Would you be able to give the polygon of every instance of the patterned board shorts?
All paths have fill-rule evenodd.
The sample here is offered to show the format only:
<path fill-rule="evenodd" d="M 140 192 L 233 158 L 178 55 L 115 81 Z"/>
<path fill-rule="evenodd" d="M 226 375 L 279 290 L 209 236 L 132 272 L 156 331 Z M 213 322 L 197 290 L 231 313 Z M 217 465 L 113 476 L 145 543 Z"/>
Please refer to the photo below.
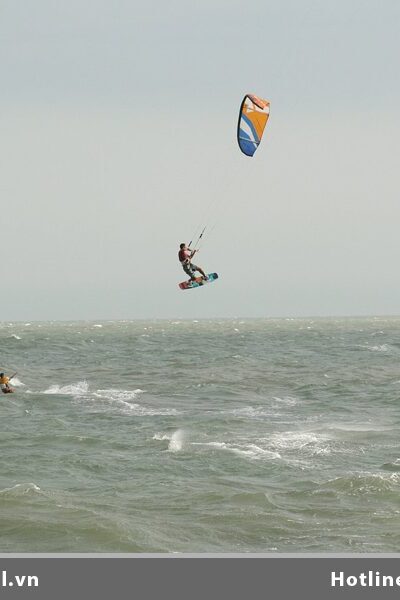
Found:
<path fill-rule="evenodd" d="M 198 271 L 198 267 L 192 263 L 188 263 L 190 264 L 183 264 L 182 266 L 185 273 L 192 278 L 193 277 L 195 276 L 195 272 Z"/>

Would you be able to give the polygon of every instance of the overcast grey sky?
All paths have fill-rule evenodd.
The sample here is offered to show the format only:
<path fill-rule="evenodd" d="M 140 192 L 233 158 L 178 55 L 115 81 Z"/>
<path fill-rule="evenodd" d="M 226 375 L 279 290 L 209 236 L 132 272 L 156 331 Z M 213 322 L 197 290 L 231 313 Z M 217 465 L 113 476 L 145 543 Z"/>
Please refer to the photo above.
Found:
<path fill-rule="evenodd" d="M 3 271 L 0 320 L 287 316 L 400 314 L 399 241 L 399 107 L 400 3 L 396 0 L 272 0 L 202 0 L 136 1 L 128 0 L 0 0 L 0 52 L 2 83 L 0 121 L 1 264 Z M 262 143 L 253 160 L 241 154 L 236 143 L 237 112 L 244 93 L 251 92 L 271 100 L 271 117 Z M 209 271 L 218 271 L 221 280 L 200 290 L 180 291 L 176 284 L 185 278 L 177 259 L 178 242 L 187 241 L 207 221 L 212 229 L 195 261 Z"/>

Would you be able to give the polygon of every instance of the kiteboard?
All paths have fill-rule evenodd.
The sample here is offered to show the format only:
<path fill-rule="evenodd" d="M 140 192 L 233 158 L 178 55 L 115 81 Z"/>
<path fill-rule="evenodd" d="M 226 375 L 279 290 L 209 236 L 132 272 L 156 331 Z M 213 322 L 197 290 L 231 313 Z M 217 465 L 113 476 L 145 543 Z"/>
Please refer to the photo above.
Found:
<path fill-rule="evenodd" d="M 218 274 L 216 273 L 212 273 L 208 274 L 208 280 L 206 280 L 201 276 L 195 278 L 195 280 L 189 282 L 187 279 L 186 281 L 179 283 L 179 285 L 180 289 L 184 290 L 186 289 L 190 289 L 203 286 L 204 285 L 212 282 L 218 279 Z"/>

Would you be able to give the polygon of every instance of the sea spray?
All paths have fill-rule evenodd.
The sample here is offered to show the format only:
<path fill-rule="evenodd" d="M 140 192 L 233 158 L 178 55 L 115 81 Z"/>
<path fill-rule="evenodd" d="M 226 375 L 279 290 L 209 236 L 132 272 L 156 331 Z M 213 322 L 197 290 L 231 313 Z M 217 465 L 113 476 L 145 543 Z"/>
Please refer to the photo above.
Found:
<path fill-rule="evenodd" d="M 168 449 L 171 452 L 177 452 L 181 451 L 184 443 L 184 431 L 181 429 L 179 429 L 173 433 L 169 442 Z"/>

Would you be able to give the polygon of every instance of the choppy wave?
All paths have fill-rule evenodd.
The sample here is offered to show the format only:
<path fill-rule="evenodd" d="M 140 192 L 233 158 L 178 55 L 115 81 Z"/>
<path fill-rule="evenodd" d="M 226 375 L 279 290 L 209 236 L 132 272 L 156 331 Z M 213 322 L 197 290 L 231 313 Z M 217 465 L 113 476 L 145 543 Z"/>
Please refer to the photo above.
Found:
<path fill-rule="evenodd" d="M 34 483 L 20 483 L 8 488 L 0 489 L 0 496 L 14 496 L 14 497 L 28 494 L 32 494 L 37 493 L 41 491 L 40 487 Z"/>
<path fill-rule="evenodd" d="M 228 451 L 233 453 L 241 457 L 252 459 L 265 459 L 269 460 L 282 458 L 279 453 L 263 448 L 252 443 L 246 443 L 242 444 L 213 441 L 213 442 L 196 443 L 199 445 L 212 448 L 212 449 Z"/>
<path fill-rule="evenodd" d="M 322 454 L 330 454 L 331 450 L 329 443 L 330 441 L 326 436 L 320 435 L 310 432 L 287 431 L 285 432 L 273 433 L 268 439 L 268 443 L 281 451 L 285 450 L 296 451 L 305 451 L 308 453 L 321 455 Z"/>
<path fill-rule="evenodd" d="M 388 471 L 399 472 L 400 472 L 400 459 L 397 459 L 392 462 L 384 463 L 381 468 Z"/>
<path fill-rule="evenodd" d="M 167 416 L 180 414 L 175 408 L 152 407 L 146 404 L 138 404 L 136 401 L 139 396 L 145 392 L 141 389 L 137 389 L 132 391 L 115 389 L 96 390 L 90 398 L 86 396 L 86 400 L 92 401 L 96 406 L 105 405 L 109 405 L 117 409 L 124 414 L 133 414 L 143 416 Z"/>
<path fill-rule="evenodd" d="M 400 491 L 400 473 L 355 473 L 344 476 L 337 477 L 324 483 L 320 488 L 330 488 L 346 494 L 353 495 L 379 494 L 389 491 Z"/>
<path fill-rule="evenodd" d="M 236 417 L 254 419 L 264 419 L 272 416 L 274 413 L 272 409 L 267 409 L 263 407 L 258 406 L 256 407 L 248 406 L 242 408 L 234 409 L 228 412 Z"/>
<path fill-rule="evenodd" d="M 47 389 L 41 393 L 48 395 L 72 396 L 76 402 L 77 401 L 91 407 L 91 409 L 99 412 L 116 411 L 121 414 L 143 416 L 169 416 L 178 415 L 179 411 L 174 408 L 151 406 L 147 404 L 138 404 L 137 399 L 146 392 L 139 388 L 132 390 L 127 390 L 115 388 L 91 390 L 88 381 L 81 381 L 76 383 L 62 386 L 57 384 L 53 384 Z"/>
<path fill-rule="evenodd" d="M 299 399 L 295 397 L 291 396 L 286 396 L 280 397 L 274 396 L 273 399 L 277 403 L 289 406 L 294 406 L 298 404 L 299 403 Z"/>

